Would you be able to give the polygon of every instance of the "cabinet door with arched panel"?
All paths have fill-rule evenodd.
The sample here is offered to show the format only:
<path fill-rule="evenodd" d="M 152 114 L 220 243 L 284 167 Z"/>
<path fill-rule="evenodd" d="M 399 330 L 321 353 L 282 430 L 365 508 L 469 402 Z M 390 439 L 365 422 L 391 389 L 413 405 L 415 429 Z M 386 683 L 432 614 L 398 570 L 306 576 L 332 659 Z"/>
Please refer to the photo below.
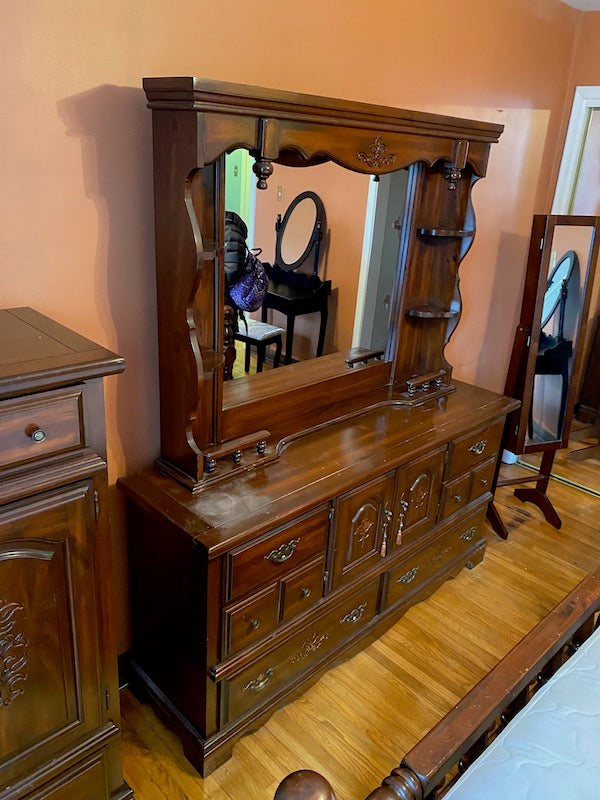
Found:
<path fill-rule="evenodd" d="M 390 472 L 334 500 L 334 524 L 332 578 L 331 583 L 334 590 L 355 580 L 386 556 L 393 524 L 394 506 L 395 472 Z"/>
<path fill-rule="evenodd" d="M 436 521 L 446 449 L 442 448 L 415 460 L 397 470 L 397 480 L 395 494 L 394 532 L 391 544 L 396 548 L 432 529 Z"/>

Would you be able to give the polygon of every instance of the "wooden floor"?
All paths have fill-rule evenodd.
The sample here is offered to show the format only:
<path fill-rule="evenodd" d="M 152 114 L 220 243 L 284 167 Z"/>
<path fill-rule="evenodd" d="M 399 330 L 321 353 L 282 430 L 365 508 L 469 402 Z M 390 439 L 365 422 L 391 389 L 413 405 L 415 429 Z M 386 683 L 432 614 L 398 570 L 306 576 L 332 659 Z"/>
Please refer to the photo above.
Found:
<path fill-rule="evenodd" d="M 410 610 L 397 624 L 366 650 L 328 673 L 299 699 L 276 712 L 261 729 L 237 742 L 232 758 L 203 781 L 182 756 L 178 740 L 162 727 L 149 707 L 138 702 L 127 688 L 122 693 L 125 777 L 139 800 L 200 800 L 271 800 L 279 782 L 288 772 L 302 768 L 317 769 L 329 779 L 340 800 L 362 800 L 400 760 L 401 756 L 591 569 L 600 563 L 600 498 L 553 480 L 548 493 L 564 522 L 560 532 L 545 523 L 537 508 L 514 499 L 511 488 L 499 489 L 496 503 L 511 532 L 508 541 L 499 540 L 490 530 L 484 563 L 444 584 L 433 596 Z"/>

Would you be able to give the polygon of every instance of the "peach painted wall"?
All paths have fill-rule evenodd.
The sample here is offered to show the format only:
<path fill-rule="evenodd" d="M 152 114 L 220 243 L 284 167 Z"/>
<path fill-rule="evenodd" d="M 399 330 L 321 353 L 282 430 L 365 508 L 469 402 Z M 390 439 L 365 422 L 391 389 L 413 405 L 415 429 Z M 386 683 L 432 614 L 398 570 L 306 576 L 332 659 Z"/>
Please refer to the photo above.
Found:
<path fill-rule="evenodd" d="M 453 0 L 383 0 L 370 5 L 354 0 L 294 0 L 284 5 L 268 0 L 213 3 L 125 0 L 108 4 L 103 0 L 25 0 L 4 5 L 0 36 L 2 69 L 0 237 L 2 274 L 1 297 L 3 307 L 29 305 L 126 356 L 127 372 L 106 382 L 110 480 L 150 462 L 159 450 L 154 284 L 150 113 L 146 109 L 140 81 L 147 75 L 196 75 L 398 106 L 465 112 L 471 116 L 504 121 L 508 127 L 500 145 L 493 148 L 488 178 L 474 191 L 479 230 L 476 243 L 462 266 L 464 317 L 451 346 L 457 375 L 499 390 L 502 386 L 516 314 L 532 213 L 549 210 L 548 196 L 569 85 L 569 76 L 582 14 L 556 0 Z M 129 642 L 122 500 L 113 489 L 112 513 L 121 649 Z M 585 56 L 591 61 L 592 38 Z"/>

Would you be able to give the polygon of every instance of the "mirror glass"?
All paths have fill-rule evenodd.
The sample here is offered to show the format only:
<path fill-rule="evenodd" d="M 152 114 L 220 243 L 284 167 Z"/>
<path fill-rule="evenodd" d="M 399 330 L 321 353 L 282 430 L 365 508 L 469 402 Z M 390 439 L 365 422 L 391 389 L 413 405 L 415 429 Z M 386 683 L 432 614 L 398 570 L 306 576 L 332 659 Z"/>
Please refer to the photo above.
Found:
<path fill-rule="evenodd" d="M 327 304 L 327 320 L 324 334 L 323 355 L 339 352 L 345 353 L 353 347 L 384 348 L 387 337 L 391 297 L 396 273 L 402 220 L 407 188 L 407 169 L 383 177 L 375 182 L 371 176 L 349 171 L 331 162 L 300 168 L 275 164 L 266 190 L 257 190 L 251 169 L 253 160 L 245 151 L 236 151 L 226 158 L 226 210 L 236 212 L 245 220 L 248 230 L 248 248 L 260 250 L 259 259 L 270 269 L 277 258 L 276 224 L 278 216 L 284 221 L 289 206 L 295 198 L 306 195 L 296 206 L 292 218 L 293 238 L 285 236 L 281 248 L 283 262 L 293 265 L 302 255 L 319 214 L 318 207 L 309 199 L 313 194 L 321 200 L 326 214 L 326 224 L 320 243 L 318 277 L 320 282 L 330 282 Z M 320 313 L 312 311 L 295 316 L 290 361 L 295 370 L 301 368 L 303 362 L 315 357 L 319 343 Z M 237 341 L 233 373 L 234 381 L 262 379 L 256 372 L 256 349 L 252 346 L 249 372 L 245 371 L 245 342 Z M 265 322 L 281 329 L 283 350 L 279 369 L 285 364 L 288 318 L 280 311 L 269 306 Z M 275 344 L 266 348 L 264 371 L 272 368 Z M 262 322 L 262 309 L 245 316 Z M 224 383 L 224 406 L 228 405 L 228 388 L 232 381 Z M 306 271 L 312 272 L 311 254 Z"/>
<path fill-rule="evenodd" d="M 578 344 L 579 329 L 581 322 L 586 273 L 593 233 L 593 228 L 588 226 L 568 225 L 556 225 L 552 239 L 549 272 L 543 304 L 538 352 L 536 357 L 532 396 L 527 429 L 526 446 L 558 441 L 562 438 L 565 417 L 571 384 L 574 357 Z"/>
<path fill-rule="evenodd" d="M 302 267 L 314 245 L 314 238 L 317 233 L 316 229 L 318 218 L 318 203 L 323 208 L 320 198 L 314 192 L 306 192 L 296 197 L 289 205 L 282 220 L 277 239 L 276 254 L 276 263 L 285 271 L 290 271 L 297 268 Z M 318 273 L 318 264 L 314 264 L 314 271 Z"/>

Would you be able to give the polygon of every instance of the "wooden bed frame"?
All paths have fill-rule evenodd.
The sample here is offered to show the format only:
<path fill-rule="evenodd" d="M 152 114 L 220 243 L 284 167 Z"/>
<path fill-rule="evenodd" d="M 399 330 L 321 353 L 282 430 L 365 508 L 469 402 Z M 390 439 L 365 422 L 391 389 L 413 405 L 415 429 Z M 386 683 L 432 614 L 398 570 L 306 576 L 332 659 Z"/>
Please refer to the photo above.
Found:
<path fill-rule="evenodd" d="M 548 680 L 597 626 L 600 606 L 600 568 L 590 573 L 526 636 L 422 739 L 405 755 L 400 764 L 366 800 L 440 800 L 459 776 L 483 751 L 506 725 L 528 702 L 539 687 Z M 335 794 L 326 779 L 316 772 L 302 770 L 290 774 L 282 781 L 275 795 L 275 800 L 335 800 Z"/>

